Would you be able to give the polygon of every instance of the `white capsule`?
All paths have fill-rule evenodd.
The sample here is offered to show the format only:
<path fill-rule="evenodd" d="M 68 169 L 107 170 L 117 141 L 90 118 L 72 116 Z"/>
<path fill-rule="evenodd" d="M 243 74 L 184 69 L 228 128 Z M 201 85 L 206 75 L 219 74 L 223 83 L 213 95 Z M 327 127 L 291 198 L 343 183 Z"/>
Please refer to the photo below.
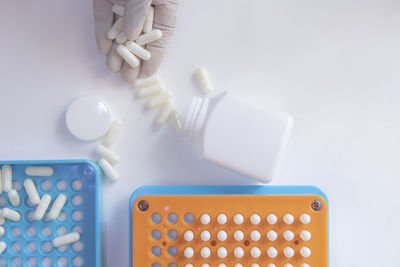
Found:
<path fill-rule="evenodd" d="M 120 44 L 121 45 L 118 45 L 116 50 L 119 55 L 133 68 L 135 68 L 139 66 L 140 62 L 138 58 L 124 45 Z"/>
<path fill-rule="evenodd" d="M 304 213 L 300 215 L 300 219 L 299 217 L 301 223 L 304 224 L 309 224 L 311 222 L 311 218 L 310 215 L 309 215 L 305 213 Z"/>
<path fill-rule="evenodd" d="M 259 241 L 261 237 L 261 235 L 259 231 L 255 230 L 253 230 L 250 234 L 250 238 L 254 241 Z"/>
<path fill-rule="evenodd" d="M 5 218 L 12 221 L 17 222 L 21 220 L 21 216 L 19 212 L 8 208 L 3 208 L 1 211 L 1 215 Z"/>
<path fill-rule="evenodd" d="M 160 82 L 160 80 L 158 76 L 157 75 L 153 75 L 145 78 L 136 79 L 133 84 L 137 88 L 141 88 L 148 87 L 155 84 L 159 84 Z"/>
<path fill-rule="evenodd" d="M 269 267 L 277 267 L 274 263 L 270 263 L 266 266 Z"/>
<path fill-rule="evenodd" d="M 143 29 L 142 31 L 145 33 L 149 33 L 153 30 L 154 12 L 154 7 L 152 6 L 150 6 L 149 10 L 144 22 Z"/>
<path fill-rule="evenodd" d="M 299 235 L 302 240 L 305 241 L 309 241 L 311 238 L 311 234 L 310 232 L 306 230 L 302 230 Z"/>
<path fill-rule="evenodd" d="M 292 241 L 294 238 L 294 233 L 292 231 L 288 230 L 286 230 L 285 232 L 284 230 L 283 237 L 286 241 Z"/>
<path fill-rule="evenodd" d="M 6 232 L 4 227 L 0 226 L 0 238 L 4 236 Z"/>
<path fill-rule="evenodd" d="M 1 241 L 0 242 L 0 255 L 4 253 L 7 247 L 7 244 L 5 242 Z"/>
<path fill-rule="evenodd" d="M 261 217 L 257 214 L 252 214 L 250 217 L 250 222 L 255 225 L 258 225 L 261 221 Z"/>
<path fill-rule="evenodd" d="M 19 206 L 21 202 L 20 198 L 17 191 L 15 189 L 11 189 L 8 193 L 8 197 L 10 202 L 12 206 Z"/>
<path fill-rule="evenodd" d="M 184 257 L 187 258 L 192 258 L 194 255 L 194 249 L 192 247 L 188 247 L 184 249 Z"/>
<path fill-rule="evenodd" d="M 113 13 L 114 13 L 120 16 L 123 16 L 125 7 L 119 4 L 114 4 L 112 8 Z"/>
<path fill-rule="evenodd" d="M 275 241 L 276 240 L 278 236 L 276 232 L 273 230 L 269 230 L 267 233 L 267 239 L 271 241 Z"/>
<path fill-rule="evenodd" d="M 25 179 L 24 182 L 24 187 L 31 203 L 34 205 L 35 205 L 39 204 L 40 200 L 40 198 L 37 191 L 36 187 L 32 179 Z"/>
<path fill-rule="evenodd" d="M 218 232 L 217 235 L 217 239 L 220 241 L 224 241 L 226 240 L 228 236 L 226 231 L 222 230 Z"/>
<path fill-rule="evenodd" d="M 285 267 L 295 267 L 290 263 L 286 263 L 282 266 Z"/>
<path fill-rule="evenodd" d="M 227 216 L 224 214 L 222 213 L 218 215 L 217 218 L 217 222 L 220 224 L 226 224 L 227 222 Z"/>
<path fill-rule="evenodd" d="M 118 120 L 114 120 L 111 124 L 109 129 L 105 137 L 104 144 L 105 146 L 109 147 L 115 144 L 120 135 L 122 127 L 122 121 Z"/>
<path fill-rule="evenodd" d="M 41 220 L 44 216 L 51 202 L 52 198 L 49 194 L 44 194 L 40 200 L 40 201 L 34 213 L 34 219 L 37 220 Z"/>
<path fill-rule="evenodd" d="M 300 253 L 302 257 L 307 258 L 311 256 L 311 249 L 310 249 L 307 247 L 303 247 L 300 249 Z"/>
<path fill-rule="evenodd" d="M 175 109 L 175 105 L 171 102 L 173 101 L 168 101 L 161 109 L 158 115 L 157 114 L 156 123 L 159 125 L 164 125 L 168 120 L 172 113 Z"/>
<path fill-rule="evenodd" d="M 158 95 L 164 91 L 164 89 L 161 83 L 157 82 L 157 83 L 150 85 L 146 87 L 139 88 L 137 91 L 138 96 L 142 98 L 147 97 L 154 96 Z"/>
<path fill-rule="evenodd" d="M 244 252 L 243 248 L 239 247 L 236 247 L 234 250 L 234 256 L 237 258 L 242 258 L 244 256 Z"/>
<path fill-rule="evenodd" d="M 312 267 L 310 265 L 306 263 L 303 263 L 299 266 L 302 267 Z"/>
<path fill-rule="evenodd" d="M 80 238 L 80 234 L 76 232 L 73 232 L 71 233 L 57 237 L 52 240 L 52 244 L 54 247 L 58 247 L 66 245 L 77 242 Z"/>
<path fill-rule="evenodd" d="M 244 238 L 244 233 L 240 230 L 238 230 L 234 232 L 234 239 L 237 241 L 242 241 Z"/>
<path fill-rule="evenodd" d="M 278 256 L 278 252 L 276 248 L 274 247 L 269 247 L 267 250 L 267 254 L 270 258 L 274 258 Z"/>
<path fill-rule="evenodd" d="M 267 217 L 267 222 L 272 225 L 276 224 L 278 219 L 277 220 L 277 216 L 276 215 L 271 213 L 271 215 L 270 213 Z"/>
<path fill-rule="evenodd" d="M 49 220 L 53 220 L 57 219 L 67 200 L 67 196 L 65 194 L 61 194 L 57 196 L 47 216 L 47 217 Z"/>
<path fill-rule="evenodd" d="M 193 240 L 194 238 L 194 233 L 191 231 L 189 230 L 185 232 L 184 235 L 184 240 L 189 242 Z"/>
<path fill-rule="evenodd" d="M 119 32 L 121 33 L 117 36 L 116 41 L 118 44 L 124 44 L 126 43 L 128 39 L 124 32 L 122 31 L 123 32 Z"/>
<path fill-rule="evenodd" d="M 12 167 L 9 165 L 3 165 L 2 168 L 2 188 L 4 192 L 9 192 L 12 188 Z"/>
<path fill-rule="evenodd" d="M 204 247 L 202 248 L 200 253 L 202 258 L 209 258 L 211 255 L 211 251 L 208 247 Z"/>
<path fill-rule="evenodd" d="M 207 72 L 204 68 L 198 68 L 196 71 L 197 76 L 204 91 L 208 94 L 212 92 L 213 90 L 209 77 L 208 73 Z"/>
<path fill-rule="evenodd" d="M 137 44 L 140 45 L 144 45 L 153 42 L 162 38 L 162 31 L 161 31 L 157 29 L 156 30 L 152 30 L 151 32 L 140 35 L 136 41 Z"/>
<path fill-rule="evenodd" d="M 293 249 L 294 248 L 289 247 L 285 247 L 283 250 L 283 254 L 288 258 L 292 258 L 293 257 L 295 253 Z"/>
<path fill-rule="evenodd" d="M 290 225 L 291 224 L 294 222 L 294 218 L 293 215 L 292 215 L 288 213 L 283 216 L 283 220 L 285 223 Z"/>
<path fill-rule="evenodd" d="M 145 61 L 149 60 L 151 57 L 151 56 L 150 52 L 145 49 L 136 43 L 132 41 L 127 41 L 125 45 L 130 51 L 138 57 L 144 60 Z"/>
<path fill-rule="evenodd" d="M 261 250 L 257 247 L 253 247 L 252 249 L 251 247 L 250 253 L 253 258 L 259 258 L 261 255 Z"/>
<path fill-rule="evenodd" d="M 166 103 L 171 97 L 171 93 L 167 91 L 165 91 L 160 94 L 160 95 L 154 97 L 150 100 L 148 101 L 147 106 L 149 109 L 153 109 L 162 105 Z"/>
<path fill-rule="evenodd" d="M 235 224 L 238 224 L 239 225 L 243 223 L 244 222 L 244 218 L 242 214 L 235 214 L 233 219 Z"/>
<path fill-rule="evenodd" d="M 101 144 L 100 144 L 96 147 L 95 151 L 99 156 L 104 158 L 109 162 L 114 165 L 120 162 L 120 157 L 118 153 L 112 149 L 109 148 Z"/>
<path fill-rule="evenodd" d="M 224 247 L 220 247 L 219 249 L 218 247 L 217 254 L 219 258 L 223 258 L 227 257 L 228 253 L 226 248 Z"/>
<path fill-rule="evenodd" d="M 201 238 L 201 240 L 205 241 L 209 241 L 211 237 L 211 235 L 209 231 L 205 230 L 206 231 L 202 231 L 200 236 Z"/>
<path fill-rule="evenodd" d="M 119 180 L 119 174 L 115 169 L 106 159 L 102 158 L 97 162 L 106 176 L 109 177 L 112 182 L 115 182 Z"/>
<path fill-rule="evenodd" d="M 51 176 L 54 174 L 54 170 L 52 167 L 42 166 L 31 166 L 26 168 L 25 169 L 25 174 L 28 176 L 41 176 L 46 177 Z"/>
<path fill-rule="evenodd" d="M 123 26 L 123 20 L 122 18 L 118 18 L 108 31 L 106 35 L 108 39 L 112 40 L 116 39 L 118 35 L 119 35 L 122 30 Z"/>

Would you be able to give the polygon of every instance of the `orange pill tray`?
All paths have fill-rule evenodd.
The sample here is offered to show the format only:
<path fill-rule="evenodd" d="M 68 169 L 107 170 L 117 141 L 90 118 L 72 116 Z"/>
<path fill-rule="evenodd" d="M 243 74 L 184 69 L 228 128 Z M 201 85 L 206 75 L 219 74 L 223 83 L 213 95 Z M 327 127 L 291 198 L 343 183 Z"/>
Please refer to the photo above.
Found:
<path fill-rule="evenodd" d="M 144 186 L 134 192 L 130 200 L 130 266 L 135 267 L 329 267 L 328 200 L 324 193 L 314 186 Z"/>

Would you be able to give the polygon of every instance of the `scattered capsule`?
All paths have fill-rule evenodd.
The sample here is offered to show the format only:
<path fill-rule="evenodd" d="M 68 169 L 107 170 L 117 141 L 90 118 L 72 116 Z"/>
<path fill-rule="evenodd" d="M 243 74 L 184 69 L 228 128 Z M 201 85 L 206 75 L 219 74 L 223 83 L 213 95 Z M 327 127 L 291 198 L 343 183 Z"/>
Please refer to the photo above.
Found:
<path fill-rule="evenodd" d="M 257 214 L 253 214 L 250 216 L 250 220 L 252 224 L 257 225 L 261 222 L 261 217 Z"/>
<path fill-rule="evenodd" d="M 111 181 L 115 182 L 119 180 L 119 178 L 120 178 L 118 173 L 115 169 L 106 159 L 102 158 L 98 161 L 99 165 L 106 176 L 108 176 L 111 180 Z"/>
<path fill-rule="evenodd" d="M 282 266 L 285 267 L 295 267 L 290 263 L 286 263 Z"/>
<path fill-rule="evenodd" d="M 139 58 L 143 59 L 145 61 L 149 60 L 151 57 L 151 56 L 150 52 L 145 49 L 136 43 L 132 41 L 127 41 L 125 44 L 125 45 L 129 50 L 130 51 L 134 54 Z"/>
<path fill-rule="evenodd" d="M 154 7 L 152 6 L 150 6 L 148 13 L 146 17 L 143 26 L 143 30 L 141 30 L 145 33 L 149 33 L 153 30 L 154 12 Z"/>
<path fill-rule="evenodd" d="M 121 45 L 118 45 L 116 50 L 119 55 L 133 68 L 135 68 L 139 66 L 140 62 L 138 58 L 124 45 L 120 44 Z"/>
<path fill-rule="evenodd" d="M 136 41 L 137 44 L 140 45 L 144 45 L 153 42 L 162 38 L 162 31 L 157 29 L 156 30 L 152 30 L 151 32 L 140 35 Z"/>
<path fill-rule="evenodd" d="M 192 247 L 188 247 L 184 249 L 184 257 L 187 258 L 192 258 L 194 255 L 194 249 Z"/>
<path fill-rule="evenodd" d="M 253 258 L 259 258 L 261 255 L 261 250 L 257 247 L 253 247 L 252 249 L 251 247 L 250 253 Z"/>
<path fill-rule="evenodd" d="M 120 16 L 123 16 L 124 12 L 124 8 L 125 10 L 124 6 L 123 6 L 119 4 L 114 4 L 112 8 L 113 13 L 114 13 Z"/>
<path fill-rule="evenodd" d="M 33 205 L 35 205 L 39 204 L 40 200 L 40 198 L 37 191 L 36 187 L 32 179 L 25 179 L 24 182 L 24 187 L 26 191 L 30 201 Z"/>
<path fill-rule="evenodd" d="M 292 241 L 294 238 L 294 233 L 292 231 L 288 230 L 286 230 L 283 234 L 283 238 L 287 241 Z"/>
<path fill-rule="evenodd" d="M 12 188 L 12 167 L 9 165 L 3 165 L 2 168 L 2 188 L 4 192 L 9 192 Z"/>
<path fill-rule="evenodd" d="M 117 36 L 116 41 L 118 44 L 124 44 L 126 43 L 128 39 L 124 32 L 122 31 L 123 32 L 119 32 L 121 33 Z"/>
<path fill-rule="evenodd" d="M 226 224 L 228 219 L 227 220 L 227 216 L 224 214 L 222 213 L 218 215 L 217 218 L 217 222 L 220 224 Z"/>
<path fill-rule="evenodd" d="M 289 247 L 285 247 L 283 250 L 284 255 L 288 258 L 292 258 L 293 257 L 295 253 L 293 249 L 294 248 Z"/>
<path fill-rule="evenodd" d="M 311 238 L 311 234 L 310 232 L 306 230 L 302 230 L 299 235 L 302 240 L 305 241 L 309 241 Z"/>
<path fill-rule="evenodd" d="M 0 255 L 4 253 L 7 247 L 6 243 L 2 241 L 0 241 Z"/>
<path fill-rule="evenodd" d="M 164 125 L 168 120 L 170 116 L 174 110 L 175 109 L 175 105 L 170 101 L 167 102 L 161 109 L 158 115 L 157 114 L 156 123 L 159 125 Z"/>
<path fill-rule="evenodd" d="M 197 69 L 196 72 L 198 79 L 200 82 L 201 86 L 206 93 L 208 94 L 212 92 L 213 90 L 209 77 L 208 73 L 207 72 L 204 68 L 201 67 Z"/>
<path fill-rule="evenodd" d="M 259 241 L 261 237 L 261 235 L 259 231 L 255 230 L 253 230 L 250 234 L 250 238 L 254 241 Z"/>
<path fill-rule="evenodd" d="M 302 267 L 312 267 L 310 265 L 306 263 L 303 263 L 299 266 Z"/>
<path fill-rule="evenodd" d="M 203 247 L 201 250 L 200 254 L 202 258 L 209 258 L 211 256 L 211 252 L 210 248 L 206 247 Z"/>
<path fill-rule="evenodd" d="M 4 236 L 6 232 L 4 227 L 0 226 L 0 237 L 3 237 Z"/>
<path fill-rule="evenodd" d="M 37 176 L 46 177 L 51 176 L 54 174 L 54 170 L 52 167 L 42 166 L 30 166 L 26 168 L 25 169 L 25 174 L 28 176 Z"/>
<path fill-rule="evenodd" d="M 71 233 L 57 237 L 58 238 L 53 239 L 52 244 L 54 247 L 58 247 L 66 245 L 77 242 L 80 238 L 80 234 L 76 232 L 73 232 Z"/>
<path fill-rule="evenodd" d="M 237 241 L 242 241 L 244 238 L 244 233 L 240 230 L 238 230 L 234 232 L 234 239 Z"/>
<path fill-rule="evenodd" d="M 112 149 L 105 146 L 101 144 L 100 144 L 96 147 L 95 151 L 100 157 L 104 158 L 112 164 L 116 164 L 120 162 L 120 157 L 118 153 Z"/>
<path fill-rule="evenodd" d="M 21 220 L 21 216 L 19 212 L 8 208 L 3 208 L 1 211 L 1 215 L 5 218 L 15 222 L 17 222 Z"/>
<path fill-rule="evenodd" d="M 243 248 L 239 247 L 236 247 L 234 250 L 234 256 L 237 258 L 242 258 L 244 256 L 244 252 Z"/>
<path fill-rule="evenodd" d="M 202 231 L 200 236 L 201 238 L 201 240 L 205 241 L 209 241 L 211 237 L 211 235 L 209 231 L 205 230 L 206 231 Z"/>
<path fill-rule="evenodd" d="M 294 222 L 294 218 L 293 215 L 292 215 L 288 213 L 283 216 L 283 220 L 285 223 L 290 225 L 291 224 Z"/>
<path fill-rule="evenodd" d="M 223 258 L 227 257 L 228 253 L 226 248 L 224 247 L 220 247 L 219 249 L 218 247 L 217 254 L 219 258 Z"/>
<path fill-rule="evenodd" d="M 228 235 L 226 231 L 222 230 L 218 232 L 217 235 L 217 239 L 220 241 L 225 241 L 227 239 Z"/>
<path fill-rule="evenodd" d="M 122 18 L 118 18 L 108 31 L 106 35 L 108 39 L 112 40 L 116 39 L 122 30 L 123 26 L 123 20 Z"/>
<path fill-rule="evenodd" d="M 304 224 L 309 224 L 311 222 L 311 218 L 310 215 L 309 215 L 305 213 L 304 213 L 300 215 L 300 219 L 299 217 L 301 223 Z"/>
<path fill-rule="evenodd" d="M 270 258 L 274 258 L 278 256 L 278 252 L 276 248 L 274 247 L 269 247 L 267 250 L 267 254 Z"/>
<path fill-rule="evenodd" d="M 191 231 L 189 230 L 185 232 L 184 235 L 184 240 L 189 242 L 193 240 L 194 238 L 194 233 Z"/>
<path fill-rule="evenodd" d="M 300 249 L 300 253 L 302 257 L 307 258 L 311 256 L 311 249 L 310 249 L 307 247 L 303 247 Z"/>
<path fill-rule="evenodd" d="M 67 199 L 67 197 L 65 194 L 61 194 L 57 196 L 47 216 L 47 217 L 49 220 L 53 220 L 57 219 L 62 209 L 66 203 Z"/>
<path fill-rule="evenodd" d="M 238 224 L 239 225 L 243 223 L 244 222 L 244 218 L 242 214 L 235 214 L 233 219 L 235 224 Z"/>
<path fill-rule="evenodd" d="M 278 219 L 276 215 L 271 213 L 271 215 L 270 213 L 267 217 L 267 222 L 272 225 L 276 224 Z"/>
<path fill-rule="evenodd" d="M 171 97 L 171 93 L 167 91 L 165 91 L 161 93 L 161 94 L 154 97 L 150 100 L 148 101 L 147 106 L 149 109 L 153 109 L 162 105 L 166 103 Z"/>
<path fill-rule="evenodd" d="M 137 91 L 138 96 L 144 98 L 142 97 L 147 97 L 154 96 L 158 95 L 164 91 L 164 89 L 161 83 L 159 82 L 155 83 L 146 87 L 139 88 Z"/>
<path fill-rule="evenodd" d="M 276 240 L 278 236 L 276 232 L 273 230 L 271 230 L 267 232 L 267 239 L 271 241 L 275 241 Z"/>
<path fill-rule="evenodd" d="M 34 213 L 34 219 L 37 220 L 41 220 L 44 216 L 51 202 L 52 198 L 49 194 L 44 194 L 40 200 L 40 201 Z"/>
<path fill-rule="evenodd" d="M 109 129 L 105 137 L 104 144 L 105 146 L 109 147 L 115 144 L 120 135 L 122 127 L 122 121 L 118 120 L 114 120 L 111 124 Z"/>
<path fill-rule="evenodd" d="M 153 75 L 145 78 L 136 79 L 133 84 L 137 88 L 142 88 L 150 86 L 155 84 L 160 83 L 160 80 L 158 76 L 157 75 Z"/>
<path fill-rule="evenodd" d="M 211 219 L 210 215 L 205 213 L 206 214 L 202 214 L 200 218 L 200 222 L 205 225 L 209 224 L 211 220 Z"/>
<path fill-rule="evenodd" d="M 12 206 L 16 206 L 15 207 L 20 205 L 21 201 L 21 200 L 18 193 L 15 189 L 11 189 L 8 193 L 8 197 L 10 202 Z"/>

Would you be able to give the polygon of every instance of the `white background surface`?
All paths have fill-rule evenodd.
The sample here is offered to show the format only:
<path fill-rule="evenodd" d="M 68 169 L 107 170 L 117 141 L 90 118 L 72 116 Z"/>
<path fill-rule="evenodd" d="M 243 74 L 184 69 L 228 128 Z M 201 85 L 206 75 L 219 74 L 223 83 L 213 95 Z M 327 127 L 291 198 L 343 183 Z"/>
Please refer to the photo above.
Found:
<path fill-rule="evenodd" d="M 307 0 L 279 1 L 185 0 L 180 10 L 178 28 L 160 72 L 163 81 L 174 93 L 180 108 L 185 112 L 193 95 L 201 93 L 193 77 L 194 68 L 200 64 L 207 67 L 216 87 L 229 90 L 256 104 L 273 106 L 288 112 L 295 118 L 295 126 L 284 173 L 272 184 L 313 184 L 322 188 L 330 198 L 331 248 L 331 265 L 336 267 L 375 266 L 400 266 L 399 241 L 400 199 L 398 195 L 400 166 L 399 162 L 400 140 L 400 2 L 396 0 L 351 0 L 327 1 Z M 101 96 L 109 103 L 117 117 L 125 121 L 125 130 L 117 149 L 122 155 L 123 160 L 119 167 L 122 177 L 119 183 L 104 185 L 104 259 L 107 267 L 128 266 L 128 197 L 138 186 L 146 184 L 252 184 L 252 181 L 198 160 L 196 156 L 175 133 L 173 126 L 157 130 L 152 121 L 158 111 L 147 111 L 142 100 L 136 98 L 133 88 L 123 83 L 118 76 L 107 71 L 104 57 L 97 52 L 94 41 L 91 2 L 78 0 L 60 1 L 49 0 L 33 1 L 22 0 L 0 2 L 0 114 L 1 160 L 34 159 L 96 158 L 92 151 L 95 144 L 77 141 L 67 132 L 64 121 L 64 114 L 69 102 L 80 96 L 90 94 Z"/>

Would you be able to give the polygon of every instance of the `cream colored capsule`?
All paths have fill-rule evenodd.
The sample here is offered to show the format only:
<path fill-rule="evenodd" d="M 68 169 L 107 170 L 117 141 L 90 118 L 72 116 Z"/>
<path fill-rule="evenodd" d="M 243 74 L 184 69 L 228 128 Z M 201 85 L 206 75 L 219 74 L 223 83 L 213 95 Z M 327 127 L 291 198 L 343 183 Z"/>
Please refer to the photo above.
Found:
<path fill-rule="evenodd" d="M 122 44 L 117 46 L 117 53 L 133 68 L 134 68 L 138 67 L 140 63 L 138 58 L 124 45 L 123 46 Z"/>
<path fill-rule="evenodd" d="M 122 127 L 122 121 L 118 120 L 113 120 L 115 121 L 112 121 L 110 128 L 107 133 L 104 141 L 104 145 L 108 147 L 109 147 L 115 144 L 120 135 Z"/>
<path fill-rule="evenodd" d="M 0 238 L 4 236 L 6 232 L 4 227 L 0 226 Z"/>
<path fill-rule="evenodd" d="M 118 181 L 120 177 L 119 176 L 118 172 L 115 169 L 106 159 L 102 158 L 98 161 L 98 162 L 102 170 L 106 176 L 107 176 L 114 182 Z"/>
<path fill-rule="evenodd" d="M 157 75 L 153 75 L 145 78 L 136 79 L 133 84 L 136 88 L 140 88 L 147 87 L 160 82 L 160 80 L 158 76 Z"/>
<path fill-rule="evenodd" d="M 144 45 L 155 41 L 161 38 L 162 38 L 162 31 L 157 29 L 156 30 L 152 30 L 151 32 L 140 35 L 136 41 L 137 44 L 140 45 Z"/>
<path fill-rule="evenodd" d="M 158 95 L 164 91 L 164 89 L 161 83 L 157 82 L 157 83 L 151 85 L 147 87 L 139 88 L 137 91 L 138 96 L 144 98 L 142 97 L 146 97 Z"/>
<path fill-rule="evenodd" d="M 26 191 L 30 201 L 33 205 L 35 205 L 39 204 L 40 200 L 40 198 L 37 191 L 36 187 L 34 183 L 31 179 L 25 179 L 24 182 L 24 187 Z"/>
<path fill-rule="evenodd" d="M 204 91 L 208 94 L 214 91 L 213 90 L 209 77 L 209 76 L 207 72 L 204 68 L 201 67 L 196 70 L 196 72 L 197 76 Z"/>
<path fill-rule="evenodd" d="M 148 101 L 147 106 L 149 109 L 153 109 L 160 106 L 168 101 L 171 97 L 171 93 L 167 91 L 159 95 L 154 97 L 150 100 Z"/>
<path fill-rule="evenodd" d="M 108 39 L 112 40 L 116 39 L 121 32 L 123 27 L 123 20 L 122 18 L 118 18 L 108 31 L 106 35 Z"/>
<path fill-rule="evenodd" d="M 6 243 L 2 241 L 0 241 L 0 255 L 4 253 L 7 247 Z"/>
<path fill-rule="evenodd" d="M 2 168 L 2 188 L 4 192 L 9 192 L 12 188 L 12 167 L 9 165 L 3 165 Z"/>
<path fill-rule="evenodd" d="M 37 176 L 46 177 L 51 176 L 54 174 L 54 170 L 52 167 L 42 166 L 30 166 L 25 169 L 25 174 L 28 176 Z"/>
<path fill-rule="evenodd" d="M 12 221 L 17 222 L 21 220 L 21 216 L 19 212 L 8 208 L 3 208 L 1 211 L 1 215 L 5 218 Z"/>
<path fill-rule="evenodd" d="M 11 189 L 8 193 L 8 197 L 11 204 L 11 205 L 15 206 L 19 206 L 21 202 L 20 198 L 17 191 L 15 189 Z"/>
<path fill-rule="evenodd" d="M 34 213 L 34 219 L 37 220 L 41 220 L 44 216 L 51 202 L 52 198 L 49 194 L 44 194 L 40 200 L 40 201 Z"/>
<path fill-rule="evenodd" d="M 100 144 L 96 147 L 95 151 L 96 153 L 107 160 L 112 164 L 116 164 L 120 162 L 120 157 L 118 153 L 112 149 L 109 148 L 101 144 Z"/>
<path fill-rule="evenodd" d="M 114 13 L 120 16 L 123 16 L 125 7 L 119 4 L 114 4 L 112 8 L 113 13 Z"/>
<path fill-rule="evenodd" d="M 150 59 L 151 57 L 151 56 L 150 52 L 145 49 L 139 45 L 132 41 L 127 41 L 125 45 L 130 51 L 138 57 L 146 61 Z"/>
<path fill-rule="evenodd" d="M 116 42 L 119 44 L 125 44 L 125 43 L 128 39 L 125 34 L 124 32 L 121 32 L 116 39 Z"/>
<path fill-rule="evenodd" d="M 171 102 L 173 101 L 170 101 L 164 105 L 161 109 L 156 119 L 156 123 L 159 125 L 164 125 L 168 120 L 175 108 L 175 105 Z"/>
<path fill-rule="evenodd" d="M 49 220 L 53 220 L 57 219 L 67 200 L 67 196 L 65 194 L 61 194 L 57 196 L 47 216 L 47 217 Z"/>
<path fill-rule="evenodd" d="M 58 247 L 66 245 L 77 242 L 80 238 L 80 234 L 76 232 L 73 232 L 62 236 L 56 237 L 58 238 L 53 239 L 52 244 L 54 247 Z"/>
<path fill-rule="evenodd" d="M 145 33 L 149 33 L 153 30 L 154 12 L 154 7 L 152 6 L 150 6 L 147 16 L 146 16 L 142 31 Z"/>

